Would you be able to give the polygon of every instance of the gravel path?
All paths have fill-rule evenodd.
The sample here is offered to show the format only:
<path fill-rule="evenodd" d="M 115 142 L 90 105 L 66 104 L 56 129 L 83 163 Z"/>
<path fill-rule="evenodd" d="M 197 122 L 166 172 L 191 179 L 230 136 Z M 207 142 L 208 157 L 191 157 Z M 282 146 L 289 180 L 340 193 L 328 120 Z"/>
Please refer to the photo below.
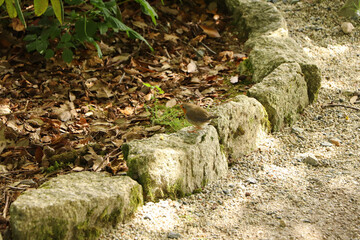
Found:
<path fill-rule="evenodd" d="M 359 21 L 353 23 L 357 28 L 349 35 L 343 34 L 340 27 L 342 20 L 335 14 L 342 4 L 339 0 L 331 1 L 320 1 L 304 0 L 291 5 L 280 0 L 276 5 L 283 13 L 287 21 L 290 34 L 310 56 L 318 62 L 323 74 L 322 86 L 318 101 L 307 108 L 301 118 L 292 128 L 288 128 L 265 139 L 259 150 L 243 158 L 234 160 L 226 177 L 206 187 L 203 192 L 177 200 L 166 200 L 155 203 L 148 203 L 137 212 L 131 221 L 103 234 L 100 239 L 272 239 L 276 240 L 283 239 L 347 239 L 360 240 L 360 111 L 342 106 L 360 107 L 360 97 L 352 104 L 355 99 L 354 94 L 360 94 L 360 58 Z M 323 107 L 330 103 L 342 105 L 333 107 Z"/>

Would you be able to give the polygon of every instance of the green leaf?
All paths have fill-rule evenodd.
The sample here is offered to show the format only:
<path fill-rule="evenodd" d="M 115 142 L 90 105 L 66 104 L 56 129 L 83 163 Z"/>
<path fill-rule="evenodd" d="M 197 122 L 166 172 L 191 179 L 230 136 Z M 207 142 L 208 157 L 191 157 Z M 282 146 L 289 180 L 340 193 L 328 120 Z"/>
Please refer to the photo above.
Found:
<path fill-rule="evenodd" d="M 0 7 L 4 2 L 4 0 L 0 0 Z"/>
<path fill-rule="evenodd" d="M 84 1 L 82 0 L 65 0 L 65 3 L 71 5 L 78 5 L 84 3 Z"/>
<path fill-rule="evenodd" d="M 147 40 L 137 32 L 131 29 L 131 31 L 129 31 L 129 37 L 134 39 L 138 39 L 144 41 L 147 46 L 152 50 L 150 51 L 154 51 L 154 50 L 151 45 L 147 42 Z"/>
<path fill-rule="evenodd" d="M 36 50 L 36 41 L 32 41 L 34 42 L 31 42 L 28 44 L 26 46 L 27 51 L 30 52 Z"/>
<path fill-rule="evenodd" d="M 61 36 L 61 40 L 60 41 L 64 43 L 67 42 L 69 42 L 71 39 L 71 34 L 67 33 L 65 33 Z"/>
<path fill-rule="evenodd" d="M 5 0 L 6 6 L 7 11 L 10 18 L 15 18 L 17 16 L 17 12 L 14 5 L 14 1 L 12 0 Z"/>
<path fill-rule="evenodd" d="M 159 94 L 164 94 L 164 92 L 160 87 L 156 85 L 157 86 L 153 86 L 159 91 Z"/>
<path fill-rule="evenodd" d="M 145 0 L 136 0 L 140 5 L 143 12 L 147 15 L 151 17 L 152 21 L 155 24 L 153 25 L 157 25 L 156 20 L 157 17 L 158 19 L 158 15 L 157 14 L 150 4 Z"/>
<path fill-rule="evenodd" d="M 51 49 L 47 49 L 45 52 L 44 58 L 45 57 L 47 59 L 49 59 L 54 56 L 54 51 Z"/>
<path fill-rule="evenodd" d="M 130 28 L 123 23 L 118 19 L 112 16 L 111 15 L 108 19 L 110 23 L 111 23 L 113 28 L 118 29 L 122 31 L 126 31 L 126 32 L 132 29 L 130 29 Z"/>
<path fill-rule="evenodd" d="M 92 40 L 88 42 L 92 43 L 94 45 L 97 51 L 99 59 L 100 57 L 101 59 L 103 55 L 102 54 L 101 48 L 100 47 L 97 43 L 96 41 Z"/>
<path fill-rule="evenodd" d="M 48 7 L 48 0 L 34 0 L 34 6 L 35 14 L 36 16 L 40 16 L 45 12 Z"/>
<path fill-rule="evenodd" d="M 108 28 L 107 24 L 100 23 L 98 26 L 99 28 L 100 34 L 102 35 L 106 34 L 107 30 L 108 32 Z"/>
<path fill-rule="evenodd" d="M 80 41 L 82 42 L 86 40 L 87 36 L 85 29 L 85 27 L 86 27 L 84 18 L 82 18 L 75 22 L 75 28 L 76 36 L 79 40 Z"/>
<path fill-rule="evenodd" d="M 35 34 L 29 34 L 25 36 L 23 40 L 26 41 L 33 41 L 37 39 L 37 35 Z"/>
<path fill-rule="evenodd" d="M 26 27 L 27 27 L 25 19 L 23 13 L 22 13 L 20 5 L 19 0 L 14 0 L 16 10 L 20 20 L 26 29 Z"/>
<path fill-rule="evenodd" d="M 89 37 L 94 37 L 98 29 L 98 24 L 92 20 L 90 20 L 86 22 L 86 32 Z"/>
<path fill-rule="evenodd" d="M 64 17 L 64 11 L 63 7 L 62 0 L 51 0 L 51 2 L 55 15 L 61 24 L 63 23 Z"/>
<path fill-rule="evenodd" d="M 65 48 L 63 51 L 62 55 L 62 59 L 67 63 L 70 63 L 72 61 L 73 57 L 73 53 L 69 48 Z"/>
<path fill-rule="evenodd" d="M 55 25 L 54 25 L 50 27 L 49 31 L 49 35 L 51 39 L 53 39 L 60 36 L 61 31 L 59 27 Z"/>
<path fill-rule="evenodd" d="M 47 39 L 38 38 L 36 41 L 36 49 L 39 53 L 43 53 L 47 48 L 49 43 Z"/>

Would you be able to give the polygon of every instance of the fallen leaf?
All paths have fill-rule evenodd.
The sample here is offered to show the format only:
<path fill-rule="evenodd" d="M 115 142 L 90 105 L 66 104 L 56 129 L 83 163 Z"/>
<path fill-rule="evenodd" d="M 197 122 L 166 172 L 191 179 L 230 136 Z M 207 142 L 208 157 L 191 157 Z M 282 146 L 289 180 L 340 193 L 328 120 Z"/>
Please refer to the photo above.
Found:
<path fill-rule="evenodd" d="M 175 43 L 176 44 L 179 38 L 175 35 L 171 34 L 165 34 L 164 37 L 165 41 L 171 41 Z"/>
<path fill-rule="evenodd" d="M 78 167 L 75 167 L 71 170 L 75 172 L 80 172 L 84 170 L 84 168 L 82 167 L 77 166 Z"/>
<path fill-rule="evenodd" d="M 156 125 L 151 127 L 145 128 L 145 131 L 150 132 L 155 132 L 161 129 L 162 128 L 160 125 Z"/>
<path fill-rule="evenodd" d="M 225 61 L 233 59 L 234 55 L 233 51 L 224 51 L 219 53 L 219 57 L 222 58 L 221 61 Z"/>
<path fill-rule="evenodd" d="M 200 28 L 210 37 L 217 38 L 221 37 L 221 36 L 217 30 L 215 28 L 204 25 L 200 25 Z"/>
<path fill-rule="evenodd" d="M 123 114 L 127 116 L 132 115 L 134 112 L 134 108 L 129 106 L 127 107 L 126 107 L 123 109 L 118 110 Z"/>
<path fill-rule="evenodd" d="M 4 104 L 0 105 L 0 115 L 7 115 L 11 113 L 11 109 L 10 109 L 9 105 L 2 105 Z"/>
<path fill-rule="evenodd" d="M 177 102 L 175 98 L 170 99 L 168 102 L 167 100 L 166 107 L 169 108 L 174 107 L 177 103 Z"/>
<path fill-rule="evenodd" d="M 189 64 L 187 66 L 187 72 L 189 73 L 193 73 L 199 71 L 197 70 L 197 66 L 195 62 L 196 61 L 191 60 Z"/>
<path fill-rule="evenodd" d="M 25 26 L 22 23 L 19 18 L 12 18 L 12 22 L 11 25 L 14 30 L 20 32 L 18 31 L 23 31 L 25 30 Z"/>
<path fill-rule="evenodd" d="M 238 83 L 238 75 L 234 76 L 233 75 L 230 79 L 230 83 L 234 84 L 237 83 Z"/>
<path fill-rule="evenodd" d="M 119 55 L 114 57 L 110 59 L 110 63 L 121 63 L 129 60 L 130 56 L 130 54 L 126 53 Z"/>
<path fill-rule="evenodd" d="M 133 23 L 132 21 L 133 25 L 143 30 L 147 28 L 148 26 L 145 22 L 139 21 L 133 21 Z"/>

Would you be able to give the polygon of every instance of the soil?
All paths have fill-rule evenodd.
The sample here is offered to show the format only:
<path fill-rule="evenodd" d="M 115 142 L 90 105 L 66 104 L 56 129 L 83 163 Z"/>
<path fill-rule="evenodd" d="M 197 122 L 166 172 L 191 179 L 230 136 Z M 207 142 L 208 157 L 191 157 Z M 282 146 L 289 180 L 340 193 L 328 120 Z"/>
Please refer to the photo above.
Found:
<path fill-rule="evenodd" d="M 115 229 L 107 230 L 100 239 L 264 239 L 351 239 L 356 240 L 360 239 L 360 102 L 360 58 L 359 21 L 351 21 L 356 28 L 351 34 L 344 34 L 340 27 L 342 22 L 349 20 L 338 17 L 337 12 L 342 5 L 343 1 L 308 1 L 280 1 L 274 4 L 283 14 L 288 24 L 289 33 L 318 65 L 321 69 L 323 78 L 318 100 L 306 109 L 297 123 L 265 138 L 258 150 L 239 159 L 233 159 L 226 177 L 205 187 L 202 192 L 177 200 L 162 200 L 156 203 L 148 202 L 136 213 L 134 218 L 127 223 L 118 225 Z"/>

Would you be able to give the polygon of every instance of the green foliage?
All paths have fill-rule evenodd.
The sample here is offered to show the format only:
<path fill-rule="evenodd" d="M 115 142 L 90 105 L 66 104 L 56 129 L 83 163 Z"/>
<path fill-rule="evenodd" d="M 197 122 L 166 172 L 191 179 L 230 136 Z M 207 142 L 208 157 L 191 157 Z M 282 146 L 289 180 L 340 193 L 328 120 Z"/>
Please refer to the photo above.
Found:
<path fill-rule="evenodd" d="M 184 116 L 179 106 L 175 107 L 169 108 L 164 105 L 159 104 L 156 98 L 155 99 L 154 108 L 147 108 L 147 111 L 150 112 L 151 116 L 151 121 L 153 125 L 165 125 L 170 132 L 175 132 L 181 129 L 182 128 L 190 125 L 184 118 Z M 156 85 L 154 86 L 148 83 L 143 83 L 143 85 L 156 90 L 158 94 L 164 94 L 164 92 L 160 87 Z"/>
<path fill-rule="evenodd" d="M 359 18 L 360 16 L 360 0 L 347 0 L 346 2 L 340 10 L 339 13 L 340 16 L 347 17 L 352 17 Z"/>
<path fill-rule="evenodd" d="M 47 174 L 48 173 L 51 173 L 61 169 L 67 166 L 68 166 L 68 164 L 62 163 L 59 164 L 56 160 L 54 164 L 54 165 L 51 166 L 46 169 Z"/>
<path fill-rule="evenodd" d="M 159 94 L 164 94 L 164 92 L 160 87 L 156 85 L 154 86 L 148 83 L 143 83 L 143 85 L 152 89 L 156 89 L 157 90 Z"/>
<path fill-rule="evenodd" d="M 49 0 L 34 0 L 34 12 L 36 16 L 42 16 L 39 22 L 27 28 L 27 34 L 24 40 L 28 42 L 26 47 L 29 52 L 33 51 L 37 51 L 48 59 L 54 56 L 56 51 L 62 53 L 62 57 L 65 62 L 71 62 L 74 54 L 73 50 L 87 42 L 94 45 L 100 58 L 103 56 L 100 48 L 96 41 L 100 39 L 101 35 L 105 35 L 110 30 L 117 32 L 122 31 L 126 32 L 127 36 L 132 39 L 138 39 L 142 41 L 153 51 L 153 49 L 146 39 L 137 32 L 126 25 L 122 21 L 120 10 L 115 0 L 110 0 L 106 2 L 102 0 L 92 0 L 88 3 L 83 0 L 64 0 L 66 5 L 72 5 L 74 10 L 64 12 L 63 0 L 50 0 L 52 6 L 49 6 Z M 18 16 L 25 27 L 27 27 L 24 16 L 21 10 L 19 0 L 0 0 L 0 6 L 5 2 L 6 8 L 10 18 L 14 18 Z M 153 23 L 156 25 L 156 20 L 158 16 L 155 11 L 146 0 L 135 0 L 140 6 L 143 12 L 147 15 L 151 17 Z"/>
<path fill-rule="evenodd" d="M 153 108 L 148 108 L 148 110 L 151 114 L 151 118 L 150 118 L 153 125 L 162 125 L 166 126 L 168 131 L 173 132 L 175 132 L 185 127 L 190 125 L 185 119 L 182 111 L 179 106 L 175 107 L 169 108 L 164 105 L 160 105 L 156 101 Z"/>

